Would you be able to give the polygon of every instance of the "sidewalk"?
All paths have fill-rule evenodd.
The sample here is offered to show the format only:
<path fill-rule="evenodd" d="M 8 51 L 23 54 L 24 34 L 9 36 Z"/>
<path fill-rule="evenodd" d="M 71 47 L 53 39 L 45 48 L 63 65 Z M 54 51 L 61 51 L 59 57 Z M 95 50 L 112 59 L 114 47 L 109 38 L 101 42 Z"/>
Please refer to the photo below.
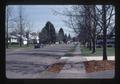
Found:
<path fill-rule="evenodd" d="M 50 79 L 63 78 L 61 79 L 66 78 L 86 78 L 87 76 L 85 69 L 85 67 L 83 63 L 83 61 L 87 60 L 82 57 L 76 56 L 76 55 L 79 55 L 80 53 L 80 48 L 81 47 L 77 46 L 74 52 L 74 53 L 71 54 L 75 55 L 75 56 L 72 57 L 61 57 L 61 59 L 57 62 L 65 62 L 65 64 L 62 70 L 58 73 L 50 72 L 46 70 L 47 71 L 42 72 L 39 76 L 39 78 L 43 78 L 41 79 L 48 78 Z"/>
<path fill-rule="evenodd" d="M 80 50 L 80 46 L 78 45 L 73 53 L 73 57 L 63 57 L 59 60 L 64 60 L 66 64 L 65 64 L 63 68 L 57 76 L 56 78 L 86 78 L 87 76 L 85 69 L 85 67 L 83 63 L 83 61 L 85 61 L 87 60 L 83 57 L 78 56 L 81 54 Z"/>
<path fill-rule="evenodd" d="M 81 52 L 80 49 L 80 45 L 77 45 L 76 49 L 75 50 L 72 54 L 74 56 L 70 57 L 66 56 L 68 57 L 63 56 L 65 57 L 61 57 L 60 61 L 64 61 L 63 60 L 67 63 L 70 63 L 75 62 L 73 63 L 86 61 L 88 60 L 84 57 L 80 56 Z"/>
<path fill-rule="evenodd" d="M 89 78 L 93 79 L 91 78 L 96 79 L 100 79 L 109 78 L 113 78 L 115 73 L 114 70 L 109 70 L 97 72 L 87 73 L 85 69 L 85 67 L 83 63 L 83 61 L 96 60 L 102 60 L 102 57 L 98 56 L 100 57 L 96 56 L 98 57 L 91 57 L 93 56 L 89 57 L 84 57 L 80 56 L 81 52 L 80 50 L 80 46 L 78 45 L 75 50 L 73 54 L 74 55 L 76 56 L 70 57 L 63 57 L 59 60 L 64 60 L 66 63 L 63 68 L 57 76 L 56 78 L 64 78 L 62 79 L 67 78 L 76 78 L 74 79 L 79 78 Z M 112 57 L 108 57 L 108 59 L 114 60 L 114 56 L 110 56 Z"/>
<path fill-rule="evenodd" d="M 96 60 L 102 60 L 103 58 L 103 56 L 90 56 L 86 57 L 88 56 L 83 57 L 87 59 L 87 61 Z M 115 56 L 108 56 L 108 60 L 115 60 Z"/>

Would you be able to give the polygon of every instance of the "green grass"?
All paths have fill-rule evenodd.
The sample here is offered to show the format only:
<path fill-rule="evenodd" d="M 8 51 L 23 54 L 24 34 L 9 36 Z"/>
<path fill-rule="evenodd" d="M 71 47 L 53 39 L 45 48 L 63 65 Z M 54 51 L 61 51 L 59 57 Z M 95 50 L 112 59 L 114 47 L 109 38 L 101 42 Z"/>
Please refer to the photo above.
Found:
<path fill-rule="evenodd" d="M 96 48 L 96 52 L 93 54 L 92 55 L 92 51 L 91 51 L 87 48 L 82 47 L 81 51 L 81 55 L 84 56 L 102 56 L 103 54 L 103 48 Z M 110 56 L 115 56 L 115 48 L 111 47 L 107 47 L 107 55 Z"/>

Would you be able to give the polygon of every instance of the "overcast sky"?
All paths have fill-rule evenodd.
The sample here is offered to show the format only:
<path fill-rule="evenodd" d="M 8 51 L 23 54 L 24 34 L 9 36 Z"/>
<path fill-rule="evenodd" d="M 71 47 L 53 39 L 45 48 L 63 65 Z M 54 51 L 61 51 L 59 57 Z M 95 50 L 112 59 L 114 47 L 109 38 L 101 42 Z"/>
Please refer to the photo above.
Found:
<path fill-rule="evenodd" d="M 62 27 L 64 31 L 68 36 L 69 32 L 72 37 L 75 36 L 75 35 L 70 28 L 69 29 L 63 21 L 64 20 L 68 17 L 66 17 L 64 16 L 59 14 L 55 15 L 54 13 L 54 9 L 55 10 L 59 12 L 63 12 L 65 9 L 66 8 L 70 9 L 72 5 L 21 5 L 23 10 L 24 19 L 27 19 L 25 20 L 33 24 L 33 26 L 32 31 L 36 32 L 40 32 L 41 30 L 45 25 L 47 21 L 50 21 L 54 26 L 57 33 L 58 31 L 61 27 Z M 19 5 L 10 5 L 8 6 L 12 7 L 12 15 L 13 17 L 17 17 L 18 13 Z"/>
<path fill-rule="evenodd" d="M 32 31 L 39 32 L 45 25 L 47 21 L 50 21 L 54 26 L 57 33 L 58 31 L 61 27 L 62 27 L 64 31 L 67 35 L 70 33 L 72 37 L 73 35 L 74 37 L 74 33 L 72 33 L 70 27 L 69 29 L 63 21 L 66 17 L 62 15 L 55 15 L 53 10 L 55 10 L 61 12 L 65 10 L 64 8 L 69 8 L 72 6 L 70 5 L 22 5 L 22 8 L 24 12 L 23 13 L 25 17 L 25 19 L 26 19 L 34 24 L 33 25 Z M 12 7 L 12 14 L 14 17 L 17 16 L 18 10 L 19 5 L 8 5 Z"/>

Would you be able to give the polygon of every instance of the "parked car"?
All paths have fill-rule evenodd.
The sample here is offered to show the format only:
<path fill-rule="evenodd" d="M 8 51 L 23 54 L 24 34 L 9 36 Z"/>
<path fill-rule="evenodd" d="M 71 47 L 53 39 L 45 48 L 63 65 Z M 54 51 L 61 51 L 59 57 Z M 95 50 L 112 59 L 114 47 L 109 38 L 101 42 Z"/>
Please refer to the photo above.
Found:
<path fill-rule="evenodd" d="M 36 44 L 35 44 L 34 48 L 40 48 L 42 46 L 38 43 Z"/>

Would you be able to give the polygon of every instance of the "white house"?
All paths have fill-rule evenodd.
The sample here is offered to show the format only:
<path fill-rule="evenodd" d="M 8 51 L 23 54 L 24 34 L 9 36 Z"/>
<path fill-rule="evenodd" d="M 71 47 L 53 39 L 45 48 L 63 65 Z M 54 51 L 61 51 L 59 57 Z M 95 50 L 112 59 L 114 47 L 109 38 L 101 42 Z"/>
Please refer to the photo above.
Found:
<path fill-rule="evenodd" d="M 25 45 L 27 45 L 27 38 L 22 36 L 24 46 Z"/>
<path fill-rule="evenodd" d="M 38 44 L 39 42 L 39 38 L 37 34 L 31 34 L 33 33 L 29 34 L 29 37 L 30 43 L 33 43 L 33 40 L 36 39 Z"/>
<path fill-rule="evenodd" d="M 13 35 L 9 36 L 8 44 L 9 43 L 18 43 L 18 37 Z"/>
<path fill-rule="evenodd" d="M 19 43 L 19 39 L 20 35 L 18 34 L 16 35 L 9 35 L 9 38 L 8 43 Z M 22 37 L 24 46 L 25 45 L 27 44 L 27 38 L 23 36 Z"/>
<path fill-rule="evenodd" d="M 9 37 L 8 43 L 19 43 L 19 40 L 20 34 L 11 34 L 13 35 L 9 34 L 8 37 L 9 35 L 8 39 Z M 33 43 L 33 42 L 36 38 L 37 43 L 39 43 L 39 38 L 37 33 L 30 33 L 29 36 L 29 43 Z M 26 45 L 27 44 L 27 40 L 28 40 L 25 35 L 22 36 L 23 44 Z"/>

